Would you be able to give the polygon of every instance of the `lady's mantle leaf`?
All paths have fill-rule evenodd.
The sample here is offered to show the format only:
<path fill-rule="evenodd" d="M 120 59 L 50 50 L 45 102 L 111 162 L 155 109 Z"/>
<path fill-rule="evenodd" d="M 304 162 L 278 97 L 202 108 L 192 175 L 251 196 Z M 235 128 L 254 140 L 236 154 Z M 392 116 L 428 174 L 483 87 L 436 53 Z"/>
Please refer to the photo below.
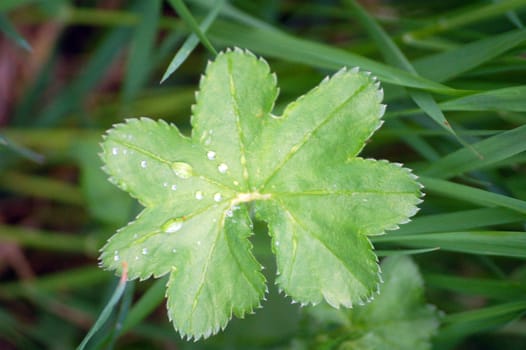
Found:
<path fill-rule="evenodd" d="M 201 83 L 192 119 L 192 138 L 183 137 L 175 126 L 145 118 L 129 120 L 109 130 L 104 141 L 102 157 L 113 182 L 139 200 L 145 208 L 138 218 L 113 236 L 102 250 L 101 265 L 120 273 L 122 260 L 129 263 L 129 277 L 143 279 L 170 274 L 167 290 L 169 315 L 181 335 L 195 338 L 206 337 L 225 327 L 232 314 L 241 317 L 258 306 L 265 293 L 265 281 L 247 238 L 252 234 L 252 224 L 245 203 L 255 201 L 256 216 L 268 223 L 280 274 L 277 282 L 293 299 L 302 303 L 317 303 L 324 299 L 334 307 L 369 300 L 379 281 L 377 260 L 367 236 L 380 234 L 405 221 L 416 212 L 420 194 L 420 186 L 409 171 L 397 164 L 357 157 L 365 142 L 380 125 L 384 109 L 381 90 L 371 77 L 356 70 L 342 70 L 287 107 L 283 115 L 278 117 L 271 114 L 277 94 L 276 79 L 265 62 L 249 53 L 237 50 L 219 54 L 215 61 L 209 64 Z"/>
<path fill-rule="evenodd" d="M 423 293 L 423 281 L 417 266 L 408 256 L 394 256 L 386 259 L 382 262 L 383 274 L 385 281 L 382 287 L 382 293 L 376 298 L 374 302 L 363 307 L 347 311 L 336 310 L 321 306 L 310 309 L 309 313 L 325 325 L 329 323 L 336 323 L 344 327 L 346 335 L 341 337 L 345 339 L 337 349 L 356 350 L 379 350 L 383 349 L 398 350 L 423 350 L 431 348 L 431 338 L 437 330 L 439 325 L 439 314 L 433 306 L 425 304 Z"/>

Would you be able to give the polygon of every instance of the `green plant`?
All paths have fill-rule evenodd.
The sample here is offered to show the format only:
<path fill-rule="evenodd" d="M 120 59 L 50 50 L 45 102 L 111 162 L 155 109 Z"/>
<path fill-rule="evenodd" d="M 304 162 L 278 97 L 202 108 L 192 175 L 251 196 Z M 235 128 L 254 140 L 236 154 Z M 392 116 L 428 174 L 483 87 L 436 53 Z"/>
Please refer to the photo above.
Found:
<path fill-rule="evenodd" d="M 272 111 L 277 94 L 276 79 L 265 62 L 250 53 L 235 49 L 219 55 L 206 69 L 193 111 L 191 138 L 184 137 L 174 125 L 148 119 L 130 120 L 109 130 L 103 145 L 103 159 L 113 182 L 139 200 L 146 208 L 135 221 L 119 231 L 104 247 L 101 259 L 105 267 L 120 272 L 123 261 L 129 264 L 129 279 L 170 276 L 167 287 L 169 317 L 182 335 L 197 339 L 217 333 L 234 314 L 240 318 L 259 304 L 265 293 L 265 280 L 254 257 L 248 240 L 253 226 L 246 203 L 254 202 L 253 210 L 257 218 L 267 222 L 278 267 L 277 283 L 295 302 L 317 304 L 324 300 L 334 308 L 367 302 L 378 288 L 380 271 L 367 236 L 384 234 L 416 213 L 420 195 L 420 186 L 408 169 L 396 164 L 357 157 L 365 142 L 380 125 L 385 106 L 380 104 L 383 94 L 375 78 L 356 69 L 342 70 L 287 106 L 281 116 L 272 115 Z"/>
<path fill-rule="evenodd" d="M 526 9 L 526 0 L 481 1 L 361 1 L 295 1 L 189 0 L 71 1 L 0 0 L 0 247 L 0 349 L 72 349 L 79 344 L 86 349 L 125 349 L 165 348 L 192 349 L 338 349 L 357 345 L 371 349 L 413 348 L 441 350 L 466 349 L 520 350 L 526 340 L 526 234 L 525 170 L 526 108 L 526 31 L 522 22 Z M 275 286 L 277 267 L 267 221 L 257 219 L 268 200 L 239 203 L 255 225 L 248 250 L 265 269 L 260 271 L 269 287 L 259 310 L 241 320 L 233 316 L 224 331 L 195 343 L 181 338 L 166 317 L 165 296 L 169 275 L 139 283 L 118 278 L 96 266 L 101 248 L 113 233 L 135 217 L 142 208 L 130 195 L 108 182 L 98 157 L 100 136 L 113 125 L 164 125 L 160 122 L 125 122 L 125 118 L 144 116 L 160 117 L 186 135 L 193 133 L 189 118 L 197 83 L 206 63 L 228 47 L 243 47 L 266 60 L 279 77 L 280 92 L 273 113 L 281 116 L 289 103 L 343 67 L 358 67 L 378 77 L 385 91 L 383 124 L 360 152 L 361 157 L 403 162 L 418 175 L 426 196 L 413 220 L 386 235 L 366 236 L 374 246 L 386 281 L 372 303 L 334 310 L 326 302 L 302 307 L 279 294 L 279 286 Z M 421 294 L 444 314 L 440 317 L 425 308 Z M 411 294 L 413 303 L 401 304 Z M 399 285 L 408 286 L 400 297 Z M 403 255 L 411 255 L 412 264 Z"/>

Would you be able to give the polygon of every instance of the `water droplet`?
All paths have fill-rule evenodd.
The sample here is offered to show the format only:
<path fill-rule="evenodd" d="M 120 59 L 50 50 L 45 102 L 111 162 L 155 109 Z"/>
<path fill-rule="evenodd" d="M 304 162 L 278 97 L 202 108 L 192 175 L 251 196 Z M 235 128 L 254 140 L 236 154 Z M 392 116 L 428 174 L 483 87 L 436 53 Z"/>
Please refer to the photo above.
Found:
<path fill-rule="evenodd" d="M 135 256 L 135 260 L 139 260 L 139 256 Z"/>
<path fill-rule="evenodd" d="M 213 151 L 208 151 L 207 154 L 207 158 L 210 160 L 215 160 L 216 156 L 216 153 Z"/>
<path fill-rule="evenodd" d="M 112 153 L 113 155 L 117 155 L 118 153 L 118 148 L 117 147 L 113 147 L 112 149 Z"/>
<path fill-rule="evenodd" d="M 128 152 L 128 150 L 127 149 L 123 149 L 123 153 L 125 156 Z"/>
<path fill-rule="evenodd" d="M 167 187 L 168 185 L 167 181 L 166 183 L 165 181 L 163 184 L 163 187 Z"/>
<path fill-rule="evenodd" d="M 197 242 L 198 247 L 199 246 L 201 245 L 201 241 L 199 239 Z"/>
<path fill-rule="evenodd" d="M 142 168 L 146 168 L 147 167 L 147 163 L 146 160 L 142 160 L 140 164 Z"/>
<path fill-rule="evenodd" d="M 174 184 L 171 186 L 171 190 L 176 191 L 177 190 L 177 186 L 178 185 Z"/>
<path fill-rule="evenodd" d="M 134 239 L 138 238 L 138 234 L 136 232 L 133 236 Z"/>
<path fill-rule="evenodd" d="M 201 191 L 197 191 L 195 194 L 195 198 L 198 200 L 202 200 L 204 197 L 203 193 Z"/>
<path fill-rule="evenodd" d="M 218 171 L 223 174 L 227 172 L 228 168 L 228 167 L 225 163 L 221 163 L 218 167 Z"/>
<path fill-rule="evenodd" d="M 187 179 L 191 177 L 193 174 L 193 169 L 191 165 L 187 163 L 183 162 L 173 162 L 171 166 L 173 171 L 174 171 L 175 175 L 183 179 Z"/>
<path fill-rule="evenodd" d="M 280 244 L 279 240 L 278 242 L 277 240 L 275 243 L 276 246 L 279 246 Z"/>
<path fill-rule="evenodd" d="M 179 231 L 183 226 L 183 220 L 180 218 L 175 218 L 167 220 L 161 227 L 161 231 L 168 233 L 173 233 Z"/>
<path fill-rule="evenodd" d="M 114 257 L 114 261 L 119 261 L 120 259 L 119 255 L 115 255 Z"/>
<path fill-rule="evenodd" d="M 239 184 L 239 182 L 235 180 L 234 179 L 233 184 L 236 186 L 240 185 Z"/>
<path fill-rule="evenodd" d="M 143 255 L 147 255 L 148 253 L 148 249 L 146 248 L 142 248 L 141 254 L 142 252 Z"/>
<path fill-rule="evenodd" d="M 368 202 L 368 199 L 367 198 L 363 198 L 362 201 L 364 202 Z"/>
<path fill-rule="evenodd" d="M 176 248 L 173 248 L 172 251 L 174 253 L 178 252 L 177 251 Z"/>
<path fill-rule="evenodd" d="M 214 200 L 217 202 L 221 201 L 222 197 L 223 196 L 219 193 L 215 193 L 217 194 L 214 194 Z"/>

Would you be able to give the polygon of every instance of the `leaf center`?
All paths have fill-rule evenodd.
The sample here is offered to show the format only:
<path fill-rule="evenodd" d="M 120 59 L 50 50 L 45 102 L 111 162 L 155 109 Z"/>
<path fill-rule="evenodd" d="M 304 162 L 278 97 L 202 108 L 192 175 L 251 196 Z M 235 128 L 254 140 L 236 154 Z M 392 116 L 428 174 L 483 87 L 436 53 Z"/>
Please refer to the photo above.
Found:
<path fill-rule="evenodd" d="M 258 192 L 252 192 L 248 193 L 240 193 L 232 200 L 232 204 L 235 205 L 241 203 L 249 202 L 255 200 L 267 200 L 271 199 L 272 195 L 270 194 L 262 194 Z"/>

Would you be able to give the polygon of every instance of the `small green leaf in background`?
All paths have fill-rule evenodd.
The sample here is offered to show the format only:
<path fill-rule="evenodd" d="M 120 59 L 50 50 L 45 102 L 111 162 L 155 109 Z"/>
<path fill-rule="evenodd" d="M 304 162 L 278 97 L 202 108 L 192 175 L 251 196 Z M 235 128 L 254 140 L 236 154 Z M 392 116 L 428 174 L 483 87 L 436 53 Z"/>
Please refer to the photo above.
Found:
<path fill-rule="evenodd" d="M 439 314 L 434 307 L 425 303 L 423 281 L 417 266 L 408 256 L 393 256 L 385 259 L 382 263 L 383 274 L 385 281 L 381 288 L 381 294 L 375 298 L 374 302 L 363 307 L 346 310 L 333 310 L 322 307 L 309 309 L 309 313 L 316 319 L 327 325 L 327 321 L 343 326 L 345 334 L 337 349 L 356 350 L 381 350 L 385 349 L 394 350 L 422 350 L 431 349 L 431 338 L 437 331 L 439 324 Z"/>
<path fill-rule="evenodd" d="M 377 235 L 396 228 L 417 212 L 421 186 L 410 171 L 399 164 L 357 157 L 367 140 L 380 127 L 385 108 L 381 103 L 383 94 L 375 78 L 356 69 L 342 70 L 287 106 L 281 116 L 271 114 L 277 95 L 276 78 L 265 61 L 248 52 L 237 49 L 221 53 L 206 69 L 193 110 L 191 138 L 183 136 L 174 125 L 145 118 L 135 119 L 114 126 L 105 136 L 102 158 L 112 182 L 138 199 L 145 208 L 135 221 L 120 230 L 106 244 L 101 255 L 102 266 L 120 274 L 123 261 L 129 264 L 129 279 L 169 276 L 167 286 L 168 314 L 176 329 L 184 336 L 197 339 L 215 334 L 226 326 L 233 314 L 240 317 L 258 307 L 266 292 L 265 279 L 252 252 L 252 220 L 247 203 L 254 202 L 254 212 L 257 218 L 267 223 L 278 268 L 277 285 L 292 299 L 303 304 L 317 304 L 324 300 L 333 307 L 349 307 L 369 301 L 378 289 L 380 270 L 368 236 Z"/>

